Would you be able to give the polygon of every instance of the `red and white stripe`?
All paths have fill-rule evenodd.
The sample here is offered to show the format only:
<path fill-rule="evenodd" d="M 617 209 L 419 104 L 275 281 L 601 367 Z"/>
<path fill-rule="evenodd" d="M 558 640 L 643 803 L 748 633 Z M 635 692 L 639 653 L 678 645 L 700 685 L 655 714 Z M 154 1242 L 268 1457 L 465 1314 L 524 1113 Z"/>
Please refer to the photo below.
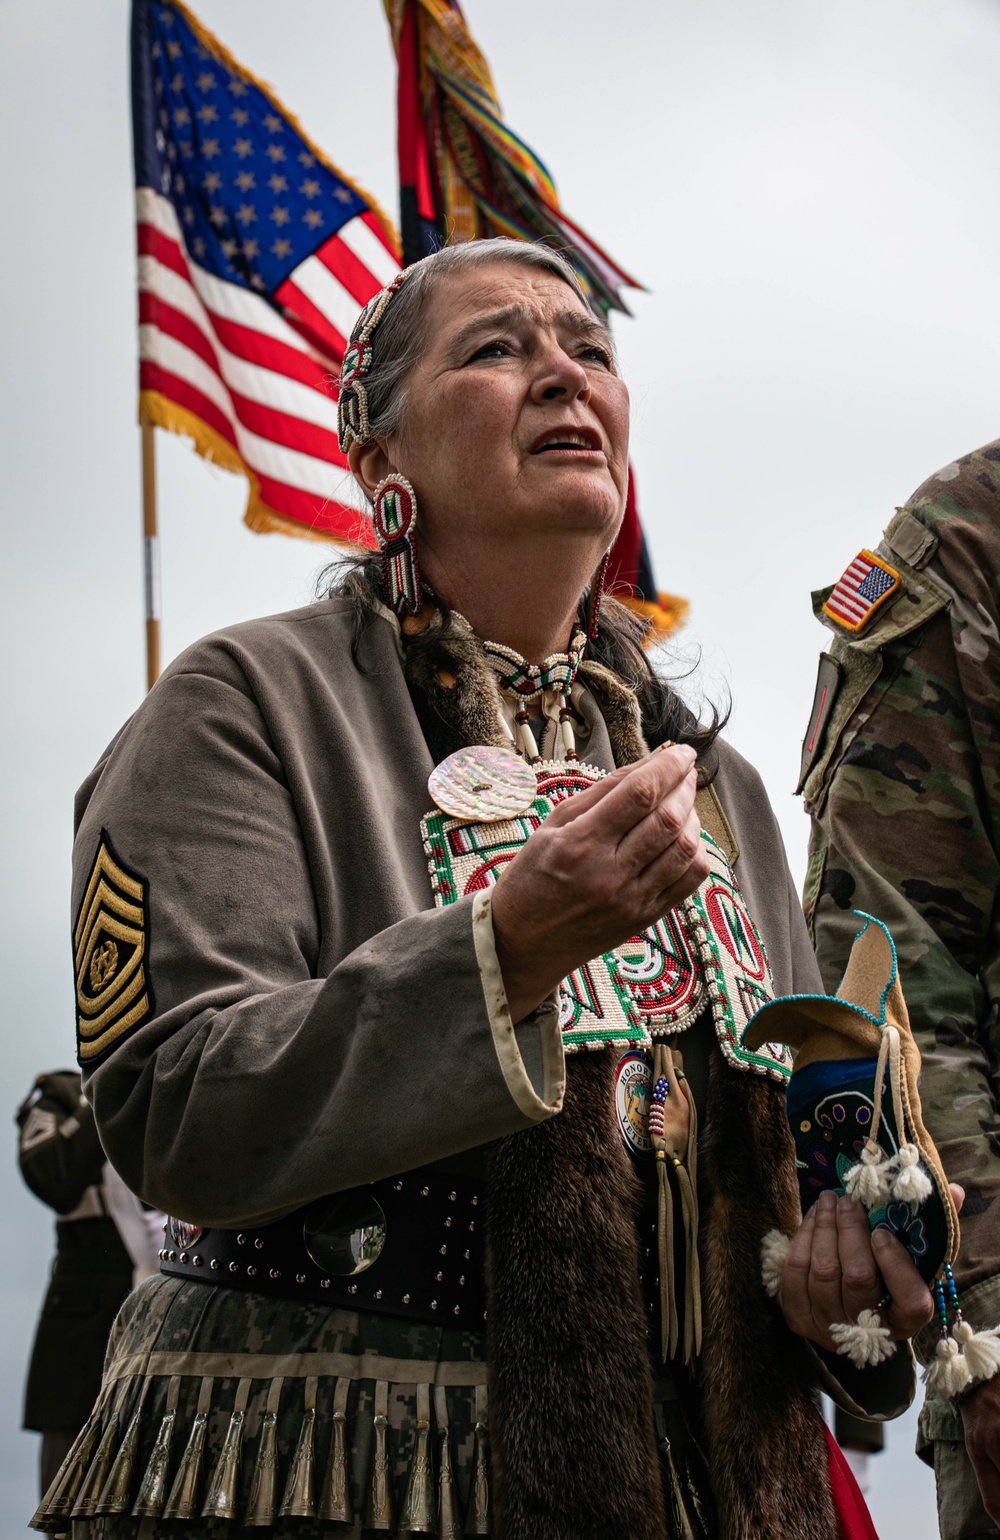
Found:
<path fill-rule="evenodd" d="M 201 420 L 237 453 L 258 484 L 262 501 L 272 511 L 319 532 L 371 542 L 357 515 L 368 510 L 348 470 L 337 440 L 336 380 L 348 336 L 361 308 L 400 269 L 376 218 L 368 213 L 356 217 L 296 269 L 274 295 L 284 314 L 259 294 L 211 275 L 188 255 L 173 204 L 149 188 L 137 189 L 140 389 L 158 393 Z"/>
<path fill-rule="evenodd" d="M 826 602 L 829 611 L 853 627 L 859 625 L 872 609 L 875 602 L 858 597 L 857 591 L 865 578 L 875 565 L 859 553 L 838 581 Z"/>

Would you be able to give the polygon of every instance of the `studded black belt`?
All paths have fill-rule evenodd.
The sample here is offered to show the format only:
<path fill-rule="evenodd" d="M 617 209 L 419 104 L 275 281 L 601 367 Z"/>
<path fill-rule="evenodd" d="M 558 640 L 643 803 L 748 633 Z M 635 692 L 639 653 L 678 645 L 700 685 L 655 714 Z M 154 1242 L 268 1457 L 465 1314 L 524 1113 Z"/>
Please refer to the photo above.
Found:
<path fill-rule="evenodd" d="M 420 1170 L 321 1199 L 268 1226 L 238 1229 L 205 1228 L 170 1218 L 160 1259 L 160 1272 L 213 1285 L 412 1319 L 428 1324 L 483 1331 L 485 1308 L 483 1212 L 479 1184 L 459 1176 Z"/>

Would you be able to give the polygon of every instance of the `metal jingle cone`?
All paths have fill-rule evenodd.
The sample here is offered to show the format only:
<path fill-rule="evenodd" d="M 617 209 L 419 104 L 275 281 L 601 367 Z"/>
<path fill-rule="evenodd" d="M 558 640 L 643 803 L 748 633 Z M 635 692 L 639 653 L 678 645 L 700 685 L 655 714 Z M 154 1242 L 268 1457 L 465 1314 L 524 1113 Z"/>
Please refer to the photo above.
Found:
<path fill-rule="evenodd" d="M 395 1527 L 393 1487 L 393 1478 L 388 1439 L 388 1383 L 380 1380 L 376 1385 L 374 1426 L 374 1444 L 368 1490 L 364 1527 L 378 1531 L 393 1531 Z"/>
<path fill-rule="evenodd" d="M 478 1419 L 475 1428 L 472 1480 L 467 1508 L 464 1532 L 466 1536 L 488 1536 L 491 1532 L 491 1510 L 489 1476 L 489 1438 L 487 1424 Z"/>
<path fill-rule="evenodd" d="M 207 1412 L 199 1409 L 195 1415 L 187 1445 L 182 1456 L 163 1514 L 164 1519 L 191 1520 L 199 1515 L 198 1499 L 202 1472 L 203 1455 L 208 1421 Z"/>
<path fill-rule="evenodd" d="M 291 1463 L 279 1513 L 280 1517 L 305 1518 L 315 1518 L 314 1480 L 315 1407 L 308 1407 L 304 1412 L 297 1442 Z"/>
<path fill-rule="evenodd" d="M 202 1509 L 202 1518 L 233 1519 L 237 1517 L 237 1491 L 246 1406 L 249 1395 L 250 1379 L 240 1380 L 233 1410 L 223 1446 L 210 1479 L 206 1496 Z"/>
<path fill-rule="evenodd" d="M 100 1436 L 102 1410 L 99 1404 L 78 1436 L 29 1523 L 30 1528 L 43 1531 L 65 1528 L 61 1521 L 68 1518 L 85 1475 L 94 1449 Z"/>
<path fill-rule="evenodd" d="M 409 1473 L 400 1526 L 404 1532 L 431 1533 L 436 1529 L 435 1491 L 430 1459 L 430 1407 L 429 1386 L 419 1384 L 417 1392 L 416 1442 Z"/>
<path fill-rule="evenodd" d="M 438 1521 L 437 1534 L 440 1540 L 460 1540 L 462 1533 L 458 1491 L 452 1467 L 449 1432 L 446 1427 L 440 1434 L 440 1462 L 438 1492 Z"/>
<path fill-rule="evenodd" d="M 122 1443 L 96 1504 L 95 1513 L 102 1515 L 124 1514 L 130 1510 L 133 1471 L 138 1448 L 146 1386 L 145 1385 L 139 1403 L 129 1423 Z"/>
<path fill-rule="evenodd" d="M 170 1454 L 176 1420 L 176 1409 L 170 1406 L 163 1416 L 149 1461 L 141 1482 L 138 1497 L 132 1511 L 135 1518 L 155 1518 L 160 1516 L 165 1503 L 168 1491 L 167 1479 Z"/>
<path fill-rule="evenodd" d="M 274 1525 L 277 1494 L 277 1413 L 272 1411 L 266 1411 L 262 1419 L 260 1435 L 243 1524 L 247 1527 L 264 1527 Z"/>
<path fill-rule="evenodd" d="M 334 1399 L 330 1450 L 318 1508 L 318 1516 L 322 1521 L 349 1524 L 353 1522 L 351 1490 L 347 1466 L 347 1424 L 346 1407 L 350 1383 L 345 1377 L 337 1381 Z"/>
<path fill-rule="evenodd" d="M 73 1520 L 94 1516 L 99 1496 L 103 1490 L 112 1461 L 119 1428 L 119 1418 L 117 1412 L 112 1412 L 80 1488 L 70 1516 Z"/>

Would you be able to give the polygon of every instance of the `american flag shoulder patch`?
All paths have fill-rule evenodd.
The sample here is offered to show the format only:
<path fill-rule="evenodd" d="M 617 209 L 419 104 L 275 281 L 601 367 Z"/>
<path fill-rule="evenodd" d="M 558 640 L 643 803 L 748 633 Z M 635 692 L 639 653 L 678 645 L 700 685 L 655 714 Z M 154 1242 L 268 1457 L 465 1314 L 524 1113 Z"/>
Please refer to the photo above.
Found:
<path fill-rule="evenodd" d="M 857 633 L 869 622 L 875 612 L 887 603 L 901 588 L 901 575 L 896 569 L 867 549 L 862 549 L 849 565 L 823 605 L 823 612 L 841 628 L 851 633 Z"/>

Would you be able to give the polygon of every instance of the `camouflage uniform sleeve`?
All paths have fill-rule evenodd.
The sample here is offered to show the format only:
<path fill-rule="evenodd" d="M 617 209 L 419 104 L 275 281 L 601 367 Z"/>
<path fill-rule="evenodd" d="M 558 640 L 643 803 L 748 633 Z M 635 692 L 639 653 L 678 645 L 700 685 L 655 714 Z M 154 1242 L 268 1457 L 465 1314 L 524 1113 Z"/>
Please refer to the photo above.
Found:
<path fill-rule="evenodd" d="M 924 1116 L 950 1178 L 966 1188 L 960 1256 L 955 1271 L 965 1313 L 978 1328 L 1000 1325 L 1000 1027 L 1000 908 L 998 904 L 1000 689 L 999 579 L 1000 573 L 1000 441 L 957 462 L 926 482 L 890 524 L 878 554 L 901 575 L 900 591 L 856 636 L 830 623 L 837 637 L 821 664 L 821 683 L 804 745 L 802 783 L 813 826 L 804 905 L 828 991 L 839 983 L 857 926 L 855 908 L 886 922 L 896 943 L 911 1023 L 924 1060 L 920 1085 Z M 933 1328 L 915 1344 L 924 1359 L 933 1349 Z"/>

